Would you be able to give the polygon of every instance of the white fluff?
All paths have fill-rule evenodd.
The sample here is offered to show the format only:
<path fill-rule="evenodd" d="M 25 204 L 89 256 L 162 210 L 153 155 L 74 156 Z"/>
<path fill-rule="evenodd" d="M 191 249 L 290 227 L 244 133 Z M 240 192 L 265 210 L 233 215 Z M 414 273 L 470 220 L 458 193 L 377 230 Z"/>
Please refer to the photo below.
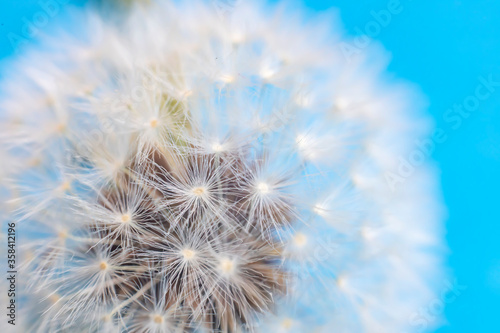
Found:
<path fill-rule="evenodd" d="M 348 64 L 337 46 L 341 40 L 325 22 L 305 22 L 294 10 L 240 2 L 229 15 L 221 15 L 213 7 L 197 1 L 186 5 L 162 1 L 132 8 L 115 23 L 90 10 L 79 14 L 81 25 L 76 33 L 50 37 L 15 61 L 12 71 L 2 83 L 2 161 L 2 194 L 11 205 L 2 207 L 4 221 L 18 219 L 23 242 L 29 233 L 23 276 L 32 277 L 21 301 L 35 308 L 20 315 L 29 332 L 155 332 L 210 331 L 239 332 L 413 332 L 409 317 L 434 297 L 441 275 L 441 224 L 432 173 L 426 164 L 393 191 L 384 176 L 398 168 L 398 157 L 411 149 L 413 140 L 427 129 L 418 111 L 418 97 L 404 84 L 388 84 L 383 78 L 380 52 L 372 49 Z"/>

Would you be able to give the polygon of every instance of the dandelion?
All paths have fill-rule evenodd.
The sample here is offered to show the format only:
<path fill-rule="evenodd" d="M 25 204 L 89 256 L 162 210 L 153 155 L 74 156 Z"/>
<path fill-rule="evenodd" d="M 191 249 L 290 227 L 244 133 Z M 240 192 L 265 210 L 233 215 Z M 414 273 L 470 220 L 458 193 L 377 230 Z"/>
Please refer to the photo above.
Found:
<path fill-rule="evenodd" d="M 1 169 L 2 220 L 18 222 L 24 260 L 20 270 L 26 278 L 19 298 L 26 332 L 135 332 L 139 333 L 222 332 L 413 332 L 410 315 L 435 294 L 435 281 L 440 275 L 440 225 L 432 195 L 432 174 L 425 165 L 394 192 L 384 175 L 398 166 L 398 158 L 425 129 L 415 114 L 412 94 L 400 85 L 387 83 L 371 65 L 379 53 L 372 49 L 348 63 L 337 46 L 341 41 L 324 22 L 307 23 L 285 8 L 238 2 L 222 16 L 217 8 L 198 1 L 189 6 L 165 1 L 134 5 L 111 20 L 92 10 L 78 14 L 84 24 L 78 31 L 45 38 L 40 45 L 21 55 L 13 64 L 13 73 L 6 72 L 0 102 L 2 110 L 1 159 L 9 163 Z"/>

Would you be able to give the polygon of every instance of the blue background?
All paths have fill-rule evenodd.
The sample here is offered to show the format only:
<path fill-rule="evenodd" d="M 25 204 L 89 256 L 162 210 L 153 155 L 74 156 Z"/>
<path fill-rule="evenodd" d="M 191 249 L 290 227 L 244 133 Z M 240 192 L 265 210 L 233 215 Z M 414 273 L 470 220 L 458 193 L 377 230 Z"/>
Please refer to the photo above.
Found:
<path fill-rule="evenodd" d="M 400 0 L 401 13 L 392 16 L 388 24 L 372 37 L 382 43 L 392 56 L 389 70 L 399 77 L 418 84 L 430 102 L 429 110 L 435 121 L 435 126 L 444 130 L 449 138 L 443 143 L 437 145 L 432 157 L 441 169 L 440 179 L 445 203 L 447 207 L 446 236 L 450 251 L 448 259 L 451 272 L 467 290 L 446 308 L 445 312 L 448 322 L 437 332 L 500 332 L 500 219 L 499 200 L 500 178 L 498 174 L 500 167 L 500 87 L 467 118 L 463 118 L 459 127 L 455 129 L 444 118 L 446 111 L 474 93 L 480 83 L 477 77 L 493 75 L 494 81 L 500 81 L 500 0 Z M 365 30 L 366 24 L 375 20 L 371 13 L 387 9 L 390 0 L 370 0 L 358 1 L 350 0 L 324 1 L 306 0 L 305 5 L 314 11 L 337 7 L 340 11 L 340 15 L 347 33 L 356 35 Z M 0 6 L 0 59 L 6 59 L 15 52 L 8 37 L 10 32 L 22 36 L 23 17 L 30 19 L 42 9 L 36 0 L 2 0 Z M 56 15 L 42 32 L 49 33 L 50 27 L 61 15 Z M 86 1 L 72 0 L 71 4 L 80 4 Z M 30 38 L 27 43 L 36 43 Z"/>

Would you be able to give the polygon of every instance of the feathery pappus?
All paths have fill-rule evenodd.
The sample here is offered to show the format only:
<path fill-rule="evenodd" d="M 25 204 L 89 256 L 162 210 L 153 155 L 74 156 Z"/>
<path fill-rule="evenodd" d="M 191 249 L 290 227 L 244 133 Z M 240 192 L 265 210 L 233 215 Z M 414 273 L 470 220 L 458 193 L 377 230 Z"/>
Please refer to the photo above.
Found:
<path fill-rule="evenodd" d="M 2 169 L 2 224 L 16 220 L 22 257 L 19 325 L 27 332 L 45 333 L 70 332 L 170 333 L 185 332 L 418 332 L 422 328 L 412 325 L 412 314 L 436 296 L 436 280 L 442 275 L 439 203 L 434 194 L 433 171 L 425 165 L 395 189 L 387 181 L 386 172 L 397 169 L 399 156 L 410 149 L 414 139 L 427 130 L 427 121 L 419 113 L 419 97 L 403 83 L 391 83 L 384 79 L 380 49 L 368 48 L 353 59 L 347 59 L 337 46 L 344 40 L 333 20 L 309 20 L 296 9 L 259 3 L 240 2 L 224 14 L 217 7 L 197 0 L 186 4 L 162 0 L 144 4 L 136 4 L 109 17 L 94 9 L 78 10 L 74 28 L 45 37 L 40 43 L 15 58 L 1 83 Z"/>

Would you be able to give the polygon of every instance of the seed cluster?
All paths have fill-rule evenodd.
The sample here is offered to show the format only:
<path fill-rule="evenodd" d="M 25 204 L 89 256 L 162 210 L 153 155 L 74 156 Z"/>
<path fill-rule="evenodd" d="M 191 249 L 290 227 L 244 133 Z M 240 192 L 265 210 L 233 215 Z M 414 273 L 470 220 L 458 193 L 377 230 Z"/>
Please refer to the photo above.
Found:
<path fill-rule="evenodd" d="M 439 276 L 440 225 L 431 193 L 432 174 L 423 164 L 413 176 L 403 179 L 393 173 L 400 168 L 400 158 L 414 148 L 415 138 L 424 136 L 417 110 L 418 101 L 404 85 L 391 84 L 381 72 L 376 52 L 367 48 L 346 62 L 346 42 L 331 30 L 335 18 L 309 20 L 295 9 L 241 0 L 229 13 L 204 1 L 185 2 L 160 0 L 118 11 L 113 19 L 93 9 L 75 14 L 82 23 L 50 36 L 17 57 L 0 82 L 0 159 L 5 162 L 0 169 L 0 220 L 16 223 L 19 240 L 20 271 L 27 279 L 19 279 L 19 330 L 36 333 L 123 333 L 364 332 L 415 332 L 419 327 L 408 327 L 409 316 L 436 296 L 432 281 L 443 281 Z"/>
<path fill-rule="evenodd" d="M 66 301 L 58 301 L 60 309 L 56 315 L 71 319 L 84 307 L 110 308 L 104 316 L 110 322 L 130 321 L 131 332 L 143 332 L 144 324 L 161 327 L 168 325 L 172 332 L 180 328 L 184 331 L 204 327 L 214 331 L 235 332 L 253 325 L 259 313 L 272 311 L 274 300 L 285 294 L 287 275 L 283 266 L 282 245 L 278 237 L 280 230 L 291 226 L 292 212 L 286 201 L 266 200 L 267 195 L 280 196 L 279 184 L 267 184 L 255 181 L 259 164 L 249 160 L 244 148 L 235 153 L 199 154 L 194 147 L 179 149 L 160 147 L 153 147 L 141 161 L 131 160 L 126 167 L 115 175 L 114 181 L 99 188 L 96 202 L 89 207 L 87 202 L 79 204 L 89 221 L 73 233 L 88 241 L 71 250 L 71 258 L 63 258 L 64 263 L 73 266 L 59 277 L 64 280 L 64 288 L 55 292 Z M 39 266 L 40 276 L 50 277 L 55 282 L 53 261 Z M 42 256 L 54 257 L 60 249 L 50 248 Z M 77 290 L 85 285 L 89 290 Z"/>

